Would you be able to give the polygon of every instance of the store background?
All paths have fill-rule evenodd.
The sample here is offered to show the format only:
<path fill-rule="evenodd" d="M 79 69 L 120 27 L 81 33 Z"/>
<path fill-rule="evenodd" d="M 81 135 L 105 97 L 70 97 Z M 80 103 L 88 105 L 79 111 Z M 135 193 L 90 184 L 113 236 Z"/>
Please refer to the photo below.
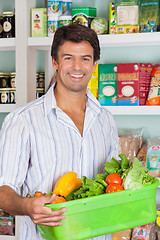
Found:
<path fill-rule="evenodd" d="M 160 46 L 143 46 L 139 47 L 119 47 L 101 48 L 101 59 L 98 63 L 129 63 L 133 62 L 150 63 L 160 63 Z M 160 124 L 160 112 L 159 115 L 134 115 L 136 116 L 130 115 L 115 115 L 114 117 L 116 121 L 118 128 L 144 128 L 143 134 L 144 140 L 148 138 L 160 137 L 160 132 L 159 128 Z M 97 8 L 97 16 L 102 17 L 108 19 L 108 15 L 109 11 L 108 9 L 109 5 L 109 1 L 103 0 L 100 1 L 96 0 L 89 0 L 85 1 L 81 0 L 73 0 L 73 6 L 91 6 Z M 15 71 L 15 51 L 0 51 L 0 71 L 6 72 L 10 72 Z M 43 51 L 37 51 L 37 72 L 43 72 L 45 65 L 45 55 Z M 14 1 L 10 0 L 0 0 L 0 10 L 6 11 L 10 10 L 14 10 Z M 8 113 L 0 113 L 0 128 L 2 124 L 5 117 Z M 37 7 L 44 7 L 45 3 L 45 0 L 37 0 Z"/>

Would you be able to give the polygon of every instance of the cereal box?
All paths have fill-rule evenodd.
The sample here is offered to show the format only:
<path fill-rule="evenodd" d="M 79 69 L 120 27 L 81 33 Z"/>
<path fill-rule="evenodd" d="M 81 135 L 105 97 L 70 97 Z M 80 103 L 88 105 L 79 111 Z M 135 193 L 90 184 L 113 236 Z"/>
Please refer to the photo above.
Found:
<path fill-rule="evenodd" d="M 124 64 L 117 64 L 117 104 L 120 105 L 139 105 L 139 63 L 128 63 Z"/>
<path fill-rule="evenodd" d="M 145 105 L 149 89 L 150 82 L 152 70 L 152 64 L 148 63 L 142 63 L 140 64 L 139 81 L 139 105 Z"/>
<path fill-rule="evenodd" d="M 115 34 L 116 33 L 115 28 L 115 4 L 112 2 L 110 2 L 109 7 L 109 34 Z"/>
<path fill-rule="evenodd" d="M 35 8 L 31 9 L 31 36 L 34 37 L 43 37 L 47 36 L 47 9 L 45 8 Z"/>
<path fill-rule="evenodd" d="M 98 73 L 98 99 L 101 105 L 117 105 L 117 64 L 99 64 Z"/>
<path fill-rule="evenodd" d="M 92 76 L 88 84 L 88 87 L 87 87 L 89 90 L 95 97 L 96 98 L 98 99 L 98 63 L 95 70 L 96 71 L 92 71 Z"/>

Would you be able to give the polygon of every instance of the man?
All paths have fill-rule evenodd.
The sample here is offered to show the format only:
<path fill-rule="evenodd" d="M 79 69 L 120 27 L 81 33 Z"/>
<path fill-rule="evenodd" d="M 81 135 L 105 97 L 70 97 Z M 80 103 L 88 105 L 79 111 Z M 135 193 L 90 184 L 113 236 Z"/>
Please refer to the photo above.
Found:
<path fill-rule="evenodd" d="M 51 51 L 53 67 L 57 72 L 58 76 L 56 84 L 53 85 L 44 96 L 9 114 L 4 121 L 1 131 L 1 136 L 0 155 L 1 161 L 0 184 L 0 208 L 10 213 L 17 215 L 23 215 L 21 222 L 19 240 L 27 239 L 30 240 L 42 239 L 38 230 L 36 224 L 55 226 L 63 224 L 66 208 L 54 211 L 44 206 L 47 202 L 52 202 L 55 197 L 53 194 L 49 200 L 45 196 L 29 198 L 25 198 L 26 194 L 30 192 L 33 197 L 34 191 L 51 192 L 54 185 L 60 176 L 69 171 L 75 171 L 79 177 L 84 175 L 90 178 L 103 171 L 103 167 L 105 162 L 110 160 L 112 156 L 117 156 L 118 139 L 116 126 L 112 116 L 109 112 L 101 107 L 99 103 L 87 89 L 87 85 L 95 68 L 100 56 L 100 50 L 97 36 L 93 30 L 79 24 L 69 24 L 71 25 L 59 28 L 55 34 Z M 96 239 L 112 239 L 110 234 L 106 236 L 99 237 Z M 22 188 L 22 196 L 17 194 Z"/>

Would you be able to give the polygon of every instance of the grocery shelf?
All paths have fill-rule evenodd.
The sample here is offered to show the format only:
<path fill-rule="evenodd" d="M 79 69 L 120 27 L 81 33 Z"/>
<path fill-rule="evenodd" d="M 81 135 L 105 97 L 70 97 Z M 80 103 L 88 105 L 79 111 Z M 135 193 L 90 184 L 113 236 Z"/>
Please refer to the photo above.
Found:
<path fill-rule="evenodd" d="M 15 50 L 16 40 L 15 38 L 1 38 L 0 41 L 0 51 L 4 51 Z"/>
<path fill-rule="evenodd" d="M 28 46 L 35 48 L 37 50 L 45 50 L 43 51 L 47 50 L 50 50 L 53 38 L 54 37 L 29 37 L 28 40 Z"/>
<path fill-rule="evenodd" d="M 98 35 L 101 47 L 119 47 L 126 46 L 124 47 L 131 46 L 152 46 L 156 45 L 156 46 L 160 45 L 160 32 L 151 32 L 149 33 L 142 33 L 124 34 L 118 34 Z"/>
<path fill-rule="evenodd" d="M 131 46 L 152 46 L 156 45 L 156 46 L 160 45 L 160 32 L 155 32 L 151 33 L 144 33 L 124 34 L 110 34 L 98 35 L 99 40 L 100 42 L 100 46 L 103 47 L 119 47 L 126 46 L 124 47 Z M 38 50 L 50 50 L 51 45 L 52 43 L 53 37 L 29 37 L 28 40 L 28 46 L 33 47 Z"/>
<path fill-rule="evenodd" d="M 0 104 L 0 111 L 1 113 L 5 113 L 6 111 L 6 113 L 10 112 L 14 110 L 18 107 L 18 104 Z M 0 239 L 1 240 L 1 237 Z"/>
<path fill-rule="evenodd" d="M 16 237 L 14 236 L 4 235 L 0 235 L 0 240 L 16 240 Z"/>
<path fill-rule="evenodd" d="M 113 115 L 160 115 L 160 106 L 104 106 L 104 108 L 108 109 Z"/>

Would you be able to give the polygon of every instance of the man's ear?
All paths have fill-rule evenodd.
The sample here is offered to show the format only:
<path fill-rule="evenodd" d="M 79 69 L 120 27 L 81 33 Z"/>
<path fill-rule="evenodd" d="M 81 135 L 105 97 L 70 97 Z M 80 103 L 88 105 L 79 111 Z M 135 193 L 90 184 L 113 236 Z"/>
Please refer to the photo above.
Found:
<path fill-rule="evenodd" d="M 97 61 L 96 60 L 93 64 L 93 71 L 95 71 L 97 65 Z"/>
<path fill-rule="evenodd" d="M 52 64 L 55 71 L 58 70 L 58 64 L 56 60 L 52 57 Z"/>

